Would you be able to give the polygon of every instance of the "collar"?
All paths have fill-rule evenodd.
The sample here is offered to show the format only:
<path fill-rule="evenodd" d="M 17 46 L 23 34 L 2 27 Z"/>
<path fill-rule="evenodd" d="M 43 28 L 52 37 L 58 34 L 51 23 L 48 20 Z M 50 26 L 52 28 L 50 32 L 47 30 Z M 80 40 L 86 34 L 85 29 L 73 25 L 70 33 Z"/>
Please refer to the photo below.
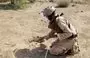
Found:
<path fill-rule="evenodd" d="M 53 18 L 50 22 L 50 24 L 51 24 L 56 21 L 56 18 L 60 16 L 58 15 L 57 15 L 54 17 Z"/>

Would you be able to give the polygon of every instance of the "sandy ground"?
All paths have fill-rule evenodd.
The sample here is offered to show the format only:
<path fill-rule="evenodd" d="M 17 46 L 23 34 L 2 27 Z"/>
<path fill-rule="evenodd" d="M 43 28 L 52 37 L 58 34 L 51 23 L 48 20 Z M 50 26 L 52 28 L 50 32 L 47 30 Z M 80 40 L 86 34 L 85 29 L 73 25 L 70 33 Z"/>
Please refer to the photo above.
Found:
<path fill-rule="evenodd" d="M 0 58 L 44 58 L 45 54 L 46 51 L 41 53 L 38 52 L 39 48 L 38 49 L 39 44 L 34 42 L 32 43 L 30 43 L 30 41 L 35 39 L 32 37 L 41 36 L 42 36 L 46 34 L 50 31 L 47 27 L 47 24 L 43 21 L 41 20 L 43 19 L 39 13 L 40 13 L 41 9 L 42 9 L 47 6 L 52 5 L 56 5 L 52 3 L 44 3 L 36 2 L 36 3 L 29 7 L 29 8 L 22 10 L 15 11 L 13 10 L 0 10 Z M 89 40 L 90 36 L 90 15 L 89 17 L 90 13 L 90 6 L 88 5 L 82 5 L 78 4 L 74 7 L 71 6 L 71 5 L 67 8 L 57 8 L 57 13 L 59 13 L 63 12 L 65 14 L 64 16 L 75 26 L 79 33 L 78 42 L 79 40 L 80 50 L 81 50 L 80 53 L 73 56 L 53 56 L 48 54 L 48 57 L 46 58 L 90 58 L 90 38 Z M 48 45 L 47 43 L 46 45 Z"/>

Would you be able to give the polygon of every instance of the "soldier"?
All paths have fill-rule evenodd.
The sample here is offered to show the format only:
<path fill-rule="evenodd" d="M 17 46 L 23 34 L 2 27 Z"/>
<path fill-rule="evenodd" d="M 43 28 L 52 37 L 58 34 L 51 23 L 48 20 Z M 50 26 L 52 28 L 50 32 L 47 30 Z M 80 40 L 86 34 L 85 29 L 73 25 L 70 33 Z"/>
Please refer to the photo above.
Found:
<path fill-rule="evenodd" d="M 55 13 L 56 9 L 54 7 L 50 6 L 51 7 L 48 7 L 44 9 L 43 10 L 42 12 L 45 17 L 49 20 L 49 23 L 48 28 L 52 29 L 51 30 L 51 31 L 48 35 L 41 37 L 40 38 L 42 39 L 38 40 L 38 42 L 42 42 L 45 40 L 43 39 L 48 39 L 52 37 L 54 38 L 54 35 L 56 37 L 55 40 L 56 38 L 58 39 L 54 42 L 53 43 L 50 48 L 49 52 L 51 53 L 49 54 L 56 55 L 61 55 L 70 54 L 74 54 L 79 52 L 79 48 L 78 43 L 76 37 L 77 39 L 77 33 L 75 29 L 72 24 L 67 21 L 69 20 L 67 20 L 62 16 L 59 15 Z"/>

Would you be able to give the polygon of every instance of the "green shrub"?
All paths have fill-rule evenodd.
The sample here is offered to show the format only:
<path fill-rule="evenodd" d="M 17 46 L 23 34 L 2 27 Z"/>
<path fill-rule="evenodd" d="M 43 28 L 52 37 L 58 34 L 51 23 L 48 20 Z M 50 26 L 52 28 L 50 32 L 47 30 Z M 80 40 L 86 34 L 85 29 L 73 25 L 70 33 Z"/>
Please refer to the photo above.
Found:
<path fill-rule="evenodd" d="M 8 2 L 10 0 L 0 0 L 0 3 L 4 2 Z"/>
<path fill-rule="evenodd" d="M 27 6 L 27 2 L 26 4 L 27 0 L 11 0 L 11 2 L 12 6 L 16 9 L 21 8 L 26 8 Z"/>
<path fill-rule="evenodd" d="M 37 0 L 27 0 L 31 3 L 33 3 Z"/>

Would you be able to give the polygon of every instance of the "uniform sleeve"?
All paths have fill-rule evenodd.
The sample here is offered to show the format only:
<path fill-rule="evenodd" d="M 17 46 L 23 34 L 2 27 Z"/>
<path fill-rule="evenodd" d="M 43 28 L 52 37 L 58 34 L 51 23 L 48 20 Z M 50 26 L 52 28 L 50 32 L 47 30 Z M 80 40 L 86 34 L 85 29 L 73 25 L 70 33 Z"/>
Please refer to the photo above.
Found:
<path fill-rule="evenodd" d="M 57 18 L 57 22 L 58 26 L 62 29 L 63 33 L 58 33 L 58 36 L 60 40 L 68 38 L 71 36 L 72 36 L 72 32 L 68 26 L 66 21 L 65 21 L 63 17 L 59 18 Z"/>
<path fill-rule="evenodd" d="M 47 41 L 49 38 L 56 37 L 54 30 L 51 30 L 48 34 L 44 36 Z"/>

